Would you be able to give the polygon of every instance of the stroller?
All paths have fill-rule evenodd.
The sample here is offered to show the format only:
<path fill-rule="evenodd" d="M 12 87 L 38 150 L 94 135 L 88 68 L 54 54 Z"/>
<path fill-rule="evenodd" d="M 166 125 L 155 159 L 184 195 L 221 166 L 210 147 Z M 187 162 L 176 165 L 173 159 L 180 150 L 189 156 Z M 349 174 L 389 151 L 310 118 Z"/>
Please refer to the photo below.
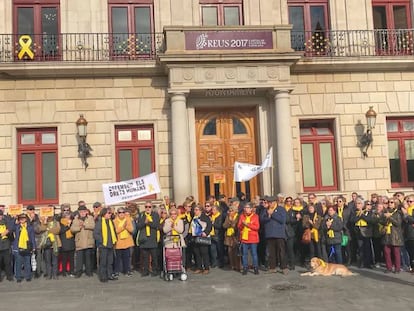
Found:
<path fill-rule="evenodd" d="M 164 278 L 165 281 L 172 281 L 175 277 L 179 277 L 181 281 L 186 281 L 188 276 L 183 265 L 183 249 L 179 235 L 170 235 L 164 236 L 163 245 L 163 270 L 161 273 L 161 278 Z"/>

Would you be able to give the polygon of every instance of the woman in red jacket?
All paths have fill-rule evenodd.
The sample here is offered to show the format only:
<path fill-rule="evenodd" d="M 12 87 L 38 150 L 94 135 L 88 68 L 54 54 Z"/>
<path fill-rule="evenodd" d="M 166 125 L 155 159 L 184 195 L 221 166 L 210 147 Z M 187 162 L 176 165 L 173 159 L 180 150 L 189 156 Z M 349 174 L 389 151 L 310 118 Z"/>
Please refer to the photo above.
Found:
<path fill-rule="evenodd" d="M 243 212 L 239 219 L 238 226 L 240 234 L 240 239 L 242 251 L 242 261 L 243 269 L 242 274 L 246 275 L 248 271 L 248 252 L 250 248 L 252 258 L 253 260 L 254 274 L 259 274 L 258 267 L 258 262 L 257 247 L 259 240 L 259 230 L 260 226 L 258 214 L 253 213 L 253 207 L 251 203 L 245 203 L 243 207 Z"/>

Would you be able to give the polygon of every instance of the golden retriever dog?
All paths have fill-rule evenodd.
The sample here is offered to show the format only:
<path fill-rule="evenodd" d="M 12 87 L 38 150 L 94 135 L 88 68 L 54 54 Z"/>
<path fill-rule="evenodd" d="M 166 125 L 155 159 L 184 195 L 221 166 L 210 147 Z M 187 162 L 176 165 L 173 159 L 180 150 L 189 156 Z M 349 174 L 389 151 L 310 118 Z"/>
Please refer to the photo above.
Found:
<path fill-rule="evenodd" d="M 338 275 L 343 277 L 357 275 L 357 274 L 351 272 L 348 268 L 341 264 L 338 264 L 328 263 L 319 258 L 315 257 L 314 256 L 311 260 L 310 264 L 311 268 L 312 271 L 300 274 L 303 276 L 325 276 Z"/>

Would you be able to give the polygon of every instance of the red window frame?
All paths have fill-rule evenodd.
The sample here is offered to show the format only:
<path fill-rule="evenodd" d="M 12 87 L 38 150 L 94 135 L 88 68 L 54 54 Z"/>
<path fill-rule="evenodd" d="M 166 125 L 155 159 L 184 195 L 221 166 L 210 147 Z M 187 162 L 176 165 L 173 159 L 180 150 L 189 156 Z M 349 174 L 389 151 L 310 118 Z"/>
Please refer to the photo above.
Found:
<path fill-rule="evenodd" d="M 58 169 L 58 145 L 57 128 L 33 128 L 31 129 L 17 129 L 17 141 L 18 163 L 18 202 L 21 204 L 34 204 L 38 205 L 45 204 L 59 204 Z M 55 182 L 56 197 L 52 199 L 43 199 L 42 194 L 43 190 L 42 185 L 43 178 L 48 176 L 42 176 L 42 153 L 50 153 L 52 152 L 56 154 Z M 35 154 L 35 200 L 28 200 L 23 198 L 23 193 L 22 161 L 22 154 Z M 56 139 L 54 144 L 42 144 L 42 134 L 46 133 L 53 133 Z M 23 134 L 29 134 L 34 133 L 35 140 L 34 144 L 22 144 L 21 139 Z"/>
<path fill-rule="evenodd" d="M 387 122 L 396 122 L 398 130 L 395 132 L 391 132 L 387 131 L 387 137 L 388 141 L 398 141 L 398 145 L 400 153 L 400 166 L 401 182 L 391 182 L 391 188 L 409 187 L 414 187 L 414 182 L 408 182 L 408 173 L 405 165 L 407 161 L 405 146 L 404 142 L 408 139 L 413 140 L 414 138 L 414 131 L 404 131 L 403 126 L 404 121 L 414 121 L 414 117 L 408 117 L 406 118 L 387 118 Z"/>
<path fill-rule="evenodd" d="M 227 7 L 238 7 L 239 9 L 239 25 L 243 25 L 244 21 L 243 12 L 243 0 L 201 0 L 199 1 L 200 5 L 200 8 L 201 24 L 204 25 L 203 18 L 203 7 L 217 7 L 218 16 L 217 17 L 217 22 L 218 20 L 217 26 L 224 26 L 225 24 L 224 8 Z"/>
<path fill-rule="evenodd" d="M 407 23 L 407 29 L 411 29 L 411 17 L 410 0 L 373 0 L 372 5 L 373 7 L 378 6 L 385 7 L 386 12 L 387 28 L 388 29 L 395 29 L 395 25 L 393 7 L 396 6 L 404 6 L 406 7 Z"/>
<path fill-rule="evenodd" d="M 154 0 L 108 0 L 108 8 L 109 28 L 112 35 L 111 41 L 111 57 L 118 59 L 125 59 L 148 58 L 155 54 L 155 42 L 154 17 Z M 134 44 L 135 36 L 135 7 L 149 8 L 150 12 L 150 30 L 151 38 L 150 47 L 147 53 L 140 53 L 138 47 Z M 125 45 L 125 51 L 116 51 L 116 46 L 119 45 L 114 34 L 112 19 L 112 8 L 121 8 L 119 7 L 127 8 L 128 28 L 128 38 L 122 41 Z"/>
<path fill-rule="evenodd" d="M 32 39 L 31 50 L 35 53 L 34 61 L 41 61 L 60 60 L 62 57 L 62 49 L 58 49 L 62 46 L 61 30 L 60 7 L 60 0 L 45 0 L 41 1 L 37 0 L 13 0 L 13 28 L 15 36 L 14 37 L 15 52 L 20 51 L 21 47 L 19 43 L 18 16 L 18 8 L 33 8 L 34 33 L 30 35 L 35 36 Z M 56 53 L 50 54 L 45 54 L 43 47 L 44 47 L 44 40 L 47 40 L 42 31 L 42 19 L 41 12 L 42 8 L 46 8 L 51 7 L 56 8 L 57 14 L 57 26 L 58 24 L 57 34 L 58 38 L 55 44 L 57 50 Z M 18 60 L 16 52 L 15 55 L 16 60 Z M 26 61 L 31 59 L 25 58 Z"/>
<path fill-rule="evenodd" d="M 327 191 L 338 190 L 338 181 L 336 165 L 336 152 L 335 137 L 333 129 L 333 120 L 314 120 L 310 121 L 306 120 L 300 122 L 300 128 L 306 128 L 311 130 L 311 135 L 300 135 L 301 148 L 302 152 L 302 145 L 304 143 L 313 145 L 313 153 L 315 173 L 315 187 L 305 187 L 303 179 L 304 192 Z M 333 186 L 322 186 L 322 166 L 320 160 L 320 143 L 327 143 L 331 144 L 332 169 L 333 173 Z M 322 135 L 317 133 L 317 128 L 328 128 L 332 134 L 326 135 Z M 303 153 L 301 152 L 301 158 Z M 303 164 L 303 158 L 302 161 Z"/>
<path fill-rule="evenodd" d="M 120 165 L 119 152 L 122 150 L 130 150 L 132 153 L 132 178 L 137 178 L 141 176 L 139 169 L 139 162 L 138 158 L 139 150 L 146 149 L 151 149 L 151 168 L 153 173 L 155 170 L 155 152 L 154 133 L 154 129 L 153 125 L 146 125 L 120 125 L 115 127 L 115 138 L 116 160 L 116 177 L 117 181 L 120 181 Z M 151 134 L 151 140 L 139 140 L 138 135 L 138 130 L 149 130 Z M 119 140 L 119 135 L 118 135 L 120 131 L 128 131 L 129 129 L 131 132 L 131 140 L 125 141 Z M 156 198 L 156 195 L 152 195 L 145 198 Z"/>
<path fill-rule="evenodd" d="M 288 0 L 288 9 L 291 7 L 303 7 L 303 16 L 304 34 L 296 33 L 292 33 L 292 47 L 296 50 L 305 50 L 307 54 L 314 55 L 324 55 L 326 46 L 324 38 L 329 38 L 329 31 L 330 27 L 329 22 L 329 0 Z M 325 29 L 322 29 L 322 38 L 315 39 L 313 35 L 314 29 L 312 29 L 311 7 L 315 6 L 322 6 L 324 11 L 324 19 Z M 294 21 L 289 21 L 290 24 L 294 24 Z"/>

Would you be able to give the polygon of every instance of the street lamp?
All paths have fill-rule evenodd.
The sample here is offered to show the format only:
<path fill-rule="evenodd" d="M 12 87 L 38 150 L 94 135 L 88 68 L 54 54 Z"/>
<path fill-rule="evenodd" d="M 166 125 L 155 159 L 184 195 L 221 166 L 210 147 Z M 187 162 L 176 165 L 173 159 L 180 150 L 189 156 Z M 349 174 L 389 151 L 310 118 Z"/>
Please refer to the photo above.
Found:
<path fill-rule="evenodd" d="M 364 133 L 360 139 L 360 147 L 361 147 L 364 158 L 368 157 L 367 151 L 370 145 L 372 144 L 373 140 L 372 134 L 372 130 L 375 126 L 376 122 L 377 113 L 374 111 L 373 106 L 370 106 L 368 111 L 367 111 L 365 115 L 367 123 L 367 129 L 366 133 Z"/>
<path fill-rule="evenodd" d="M 78 155 L 81 159 L 82 160 L 82 164 L 85 168 L 85 171 L 89 165 L 87 161 L 87 158 L 91 155 L 90 151 L 92 151 L 92 149 L 88 143 L 86 142 L 87 132 L 87 126 L 88 122 L 87 121 L 84 117 L 81 113 L 79 118 L 76 122 L 77 129 L 78 145 Z"/>

